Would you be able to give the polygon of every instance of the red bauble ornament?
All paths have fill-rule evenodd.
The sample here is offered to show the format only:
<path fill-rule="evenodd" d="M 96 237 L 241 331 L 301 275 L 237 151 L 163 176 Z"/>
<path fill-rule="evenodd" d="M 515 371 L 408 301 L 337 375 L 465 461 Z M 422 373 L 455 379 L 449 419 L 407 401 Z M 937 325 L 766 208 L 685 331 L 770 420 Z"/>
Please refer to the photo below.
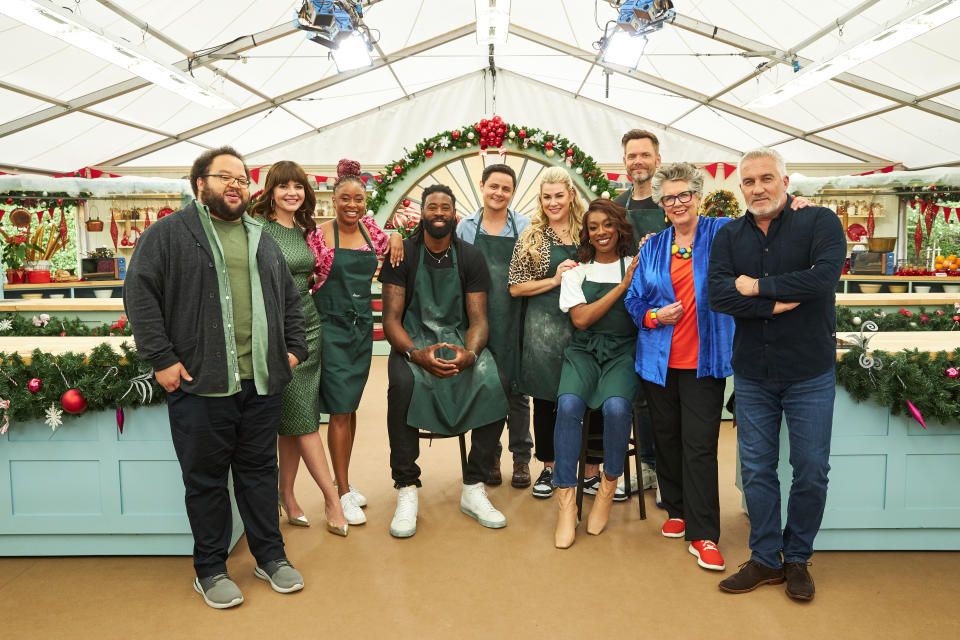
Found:
<path fill-rule="evenodd" d="M 401 164 L 400 166 L 399 164 L 394 166 L 394 170 L 395 174 L 400 174 L 402 170 Z"/>
<path fill-rule="evenodd" d="M 69 389 L 61 396 L 61 405 L 65 412 L 76 415 L 83 413 L 87 408 L 87 402 L 79 390 L 75 389 Z"/>
<path fill-rule="evenodd" d="M 574 153 L 574 151 L 571 147 L 570 149 L 567 149 L 566 154 L 568 157 L 572 157 Z"/>
<path fill-rule="evenodd" d="M 427 158 L 431 158 L 433 155 L 433 151 L 429 149 L 427 149 L 424 153 Z"/>
<path fill-rule="evenodd" d="M 551 141 L 547 141 L 544 146 L 544 147 L 546 150 L 550 150 L 553 148 L 553 144 Z"/>
<path fill-rule="evenodd" d="M 501 117 L 497 115 L 498 116 L 494 116 L 492 120 L 494 123 L 499 124 L 502 122 L 502 118 Z"/>
<path fill-rule="evenodd" d="M 28 381 L 27 388 L 32 393 L 37 393 L 42 387 L 42 380 L 38 378 L 34 378 Z"/>
<path fill-rule="evenodd" d="M 525 138 L 527 135 L 527 133 L 525 129 L 520 129 L 517 135 L 521 138 Z"/>
<path fill-rule="evenodd" d="M 5 201 L 5 204 L 9 205 L 13 204 L 14 200 L 12 198 L 8 197 Z"/>
<path fill-rule="evenodd" d="M 454 131 L 450 134 L 453 139 L 454 140 L 458 140 L 460 137 L 460 132 L 458 131 Z"/>
<path fill-rule="evenodd" d="M 925 324 L 929 322 L 929 316 L 925 315 L 921 315 L 920 320 L 921 324 Z"/>
<path fill-rule="evenodd" d="M 960 322 L 960 316 L 956 315 L 955 314 L 952 318 L 955 323 Z"/>
<path fill-rule="evenodd" d="M 956 379 L 960 375 L 960 371 L 954 367 L 950 367 L 945 370 L 944 375 L 951 379 Z"/>
<path fill-rule="evenodd" d="M 404 207 L 409 207 L 411 203 L 411 200 L 409 199 L 404 199 L 402 202 L 402 203 Z"/>
<path fill-rule="evenodd" d="M 60 337 L 65 337 L 66 335 L 66 333 L 64 332 L 59 333 Z M 111 335 L 113 335 L 112 332 Z"/>

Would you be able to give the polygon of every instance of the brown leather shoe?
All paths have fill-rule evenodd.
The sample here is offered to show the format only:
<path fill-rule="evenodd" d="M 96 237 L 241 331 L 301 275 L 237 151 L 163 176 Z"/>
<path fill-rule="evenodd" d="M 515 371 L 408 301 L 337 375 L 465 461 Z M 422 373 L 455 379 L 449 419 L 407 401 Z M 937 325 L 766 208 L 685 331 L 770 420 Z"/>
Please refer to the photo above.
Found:
<path fill-rule="evenodd" d="M 618 478 L 608 479 L 607 475 L 604 473 L 600 475 L 600 482 L 594 502 L 587 521 L 587 533 L 591 535 L 598 535 L 603 532 L 608 522 L 616 489 L 618 482 Z"/>
<path fill-rule="evenodd" d="M 782 568 L 770 568 L 754 560 L 750 560 L 739 566 L 740 570 L 735 574 L 725 579 L 719 583 L 719 589 L 731 593 L 744 593 L 749 592 L 764 584 L 778 584 L 784 582 L 784 572 Z"/>
<path fill-rule="evenodd" d="M 529 487 L 531 483 L 531 477 L 528 463 L 520 462 L 514 462 L 513 469 L 513 473 L 511 481 L 511 486 L 518 489 L 521 489 Z"/>
<path fill-rule="evenodd" d="M 555 546 L 559 549 L 567 549 L 574 543 L 577 523 L 576 487 L 558 488 L 554 491 L 557 496 L 558 516 L 555 534 Z"/>
<path fill-rule="evenodd" d="M 500 460 L 496 458 L 493 468 L 490 473 L 485 483 L 490 486 L 500 486 L 502 483 L 502 477 L 500 464 Z"/>
<path fill-rule="evenodd" d="M 815 587 L 814 582 L 808 571 L 809 562 L 786 562 L 783 567 L 783 571 L 786 581 L 786 594 L 793 599 L 808 601 L 813 599 L 815 591 Z"/>

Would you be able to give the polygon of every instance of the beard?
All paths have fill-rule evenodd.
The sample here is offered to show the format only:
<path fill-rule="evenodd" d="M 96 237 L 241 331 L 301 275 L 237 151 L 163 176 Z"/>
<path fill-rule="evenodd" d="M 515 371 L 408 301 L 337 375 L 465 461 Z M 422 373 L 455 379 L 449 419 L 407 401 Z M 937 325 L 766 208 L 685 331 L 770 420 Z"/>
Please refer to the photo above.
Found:
<path fill-rule="evenodd" d="M 424 228 L 431 237 L 438 239 L 444 238 L 452 233 L 456 224 L 455 219 L 445 220 L 443 226 L 438 227 L 434 225 L 435 219 L 424 222 Z"/>
<path fill-rule="evenodd" d="M 211 214 L 219 219 L 231 222 L 239 219 L 246 210 L 250 198 L 241 194 L 241 202 L 234 208 L 227 204 L 222 194 L 214 194 L 204 193 L 200 199 L 210 210 Z"/>
<path fill-rule="evenodd" d="M 650 180 L 652 176 L 652 172 L 646 167 L 642 167 L 632 171 L 629 175 L 630 175 L 631 181 L 635 184 L 641 184 L 646 182 Z"/>

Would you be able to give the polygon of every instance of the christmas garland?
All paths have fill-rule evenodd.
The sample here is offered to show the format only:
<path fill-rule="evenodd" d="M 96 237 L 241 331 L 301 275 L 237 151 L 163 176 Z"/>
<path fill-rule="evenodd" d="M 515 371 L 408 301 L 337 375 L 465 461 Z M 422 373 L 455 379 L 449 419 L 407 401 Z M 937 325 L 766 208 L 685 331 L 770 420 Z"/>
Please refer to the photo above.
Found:
<path fill-rule="evenodd" d="M 894 354 L 877 349 L 868 355 L 862 346 L 855 346 L 843 355 L 836 366 L 837 380 L 856 402 L 872 399 L 882 406 L 891 407 L 891 414 L 898 415 L 904 411 L 926 428 L 925 417 L 932 417 L 946 424 L 960 422 L 960 374 L 955 365 L 960 362 L 960 347 L 951 352 L 941 351 L 934 354 L 905 349 Z"/>
<path fill-rule="evenodd" d="M 960 302 L 953 305 L 944 305 L 930 311 L 921 306 L 918 311 L 914 312 L 901 308 L 898 312 L 889 314 L 878 308 L 867 309 L 859 307 L 838 306 L 836 310 L 837 317 L 836 332 L 856 332 L 861 330 L 861 326 L 864 322 L 873 321 L 881 332 L 936 331 L 960 330 Z"/>
<path fill-rule="evenodd" d="M 704 198 L 702 202 L 700 215 L 707 217 L 715 217 L 737 218 L 742 214 L 740 207 L 735 195 L 731 191 L 721 189 L 713 191 Z"/>
<path fill-rule="evenodd" d="M 520 150 L 534 149 L 549 157 L 559 154 L 578 175 L 582 175 L 591 192 L 600 195 L 605 193 L 610 197 L 612 187 L 604 172 L 594 159 L 567 138 L 537 128 L 503 122 L 499 117 L 441 132 L 429 138 L 425 138 L 401 158 L 386 165 L 381 173 L 374 177 L 375 185 L 373 193 L 367 198 L 367 209 L 375 213 L 388 204 L 388 196 L 395 178 L 425 162 L 435 154 L 466 149 L 476 146 L 483 152 L 489 147 L 504 149 L 504 144 L 513 146 Z"/>
<path fill-rule="evenodd" d="M 70 319 L 44 314 L 40 314 L 30 319 L 17 314 L 4 314 L 0 319 L 0 337 L 23 336 L 58 336 L 81 337 L 132 336 L 132 331 L 126 317 L 121 315 L 119 319 L 112 323 L 105 323 L 92 327 L 76 317 Z"/>
<path fill-rule="evenodd" d="M 151 368 L 142 361 L 129 343 L 123 342 L 119 354 L 107 343 L 96 346 L 88 353 L 68 353 L 57 356 L 37 350 L 33 351 L 30 364 L 25 364 L 20 355 L 0 352 L 0 431 L 6 431 L 6 422 L 46 420 L 54 431 L 62 419 L 62 412 L 77 414 L 86 411 L 117 410 L 117 418 L 121 431 L 123 418 L 122 408 L 163 403 L 166 396 L 161 387 L 153 381 Z"/>

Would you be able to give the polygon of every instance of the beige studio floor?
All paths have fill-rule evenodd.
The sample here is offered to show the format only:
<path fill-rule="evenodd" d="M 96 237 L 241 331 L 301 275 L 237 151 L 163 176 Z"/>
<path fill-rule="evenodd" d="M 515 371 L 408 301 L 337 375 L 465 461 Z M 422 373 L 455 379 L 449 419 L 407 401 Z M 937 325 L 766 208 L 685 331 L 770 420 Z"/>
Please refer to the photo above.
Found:
<path fill-rule="evenodd" d="M 811 570 L 817 582 L 817 599 L 806 605 L 787 599 L 781 586 L 763 587 L 747 595 L 724 595 L 715 584 L 747 558 L 748 522 L 739 507 L 739 494 L 732 484 L 735 432 L 724 424 L 720 442 L 722 537 L 720 544 L 729 568 L 724 574 L 701 570 L 683 542 L 658 535 L 665 514 L 654 506 L 652 491 L 647 494 L 649 519 L 640 522 L 636 502 L 616 505 L 608 531 L 598 538 L 580 532 L 573 548 L 560 552 L 551 545 L 556 505 L 505 485 L 489 491 L 494 504 L 506 514 L 509 526 L 496 532 L 484 529 L 458 511 L 460 476 L 456 440 L 423 447 L 420 462 L 423 472 L 418 532 L 411 540 L 393 540 L 387 531 L 396 500 L 389 473 L 385 415 L 386 358 L 376 358 L 359 416 L 360 427 L 352 467 L 352 482 L 369 497 L 368 525 L 352 527 L 346 540 L 327 533 L 318 525 L 305 530 L 282 524 L 289 557 L 305 576 L 306 588 L 298 594 L 280 595 L 252 576 L 253 562 L 242 539 L 230 556 L 229 569 L 247 599 L 241 607 L 220 612 L 207 608 L 192 588 L 192 564 L 188 557 L 0 558 L 0 638 L 291 638 L 550 638 L 821 638 L 960 638 L 960 552 L 826 552 L 815 554 Z M 322 496 L 302 469 L 297 492 L 310 518 L 321 524 Z M 504 453 L 504 471 L 510 470 L 509 452 Z"/>

